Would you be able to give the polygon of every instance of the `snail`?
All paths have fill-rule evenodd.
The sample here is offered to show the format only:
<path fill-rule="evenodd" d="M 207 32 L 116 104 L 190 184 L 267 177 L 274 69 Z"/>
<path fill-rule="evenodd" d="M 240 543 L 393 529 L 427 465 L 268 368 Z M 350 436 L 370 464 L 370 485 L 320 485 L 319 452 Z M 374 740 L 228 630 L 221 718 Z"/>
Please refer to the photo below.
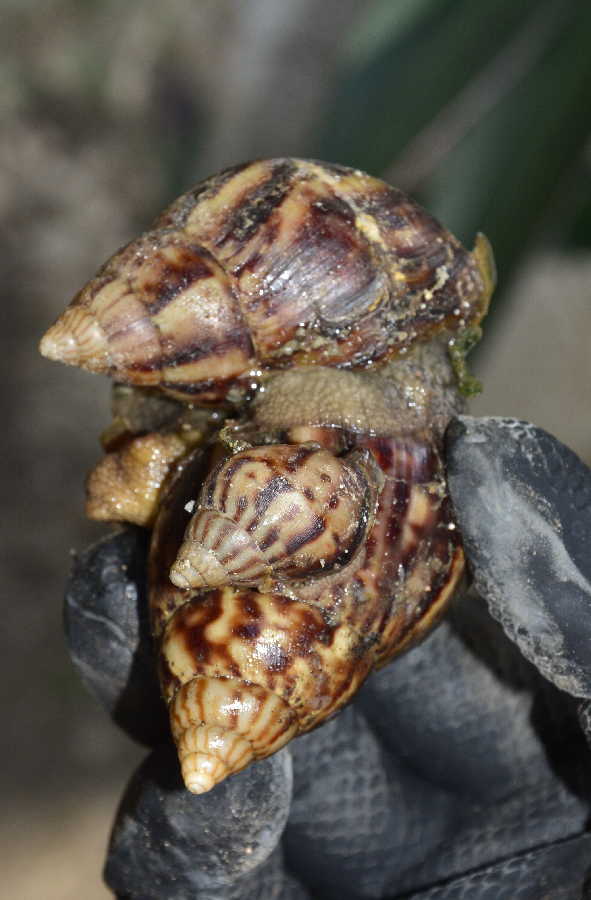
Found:
<path fill-rule="evenodd" d="M 494 285 L 492 253 L 482 234 L 471 253 L 407 195 L 368 175 L 337 165 L 288 158 L 258 161 L 231 168 L 200 183 L 165 210 L 148 232 L 116 253 L 80 292 L 40 342 L 43 355 L 115 378 L 115 422 L 102 441 L 108 453 L 89 478 L 87 513 L 93 517 L 153 527 L 149 566 L 149 602 L 161 682 L 186 788 L 198 794 L 326 720 L 351 699 L 369 673 L 421 639 L 441 616 L 464 573 L 464 555 L 447 490 L 442 451 L 444 429 L 474 387 L 463 358 L 478 336 Z"/>

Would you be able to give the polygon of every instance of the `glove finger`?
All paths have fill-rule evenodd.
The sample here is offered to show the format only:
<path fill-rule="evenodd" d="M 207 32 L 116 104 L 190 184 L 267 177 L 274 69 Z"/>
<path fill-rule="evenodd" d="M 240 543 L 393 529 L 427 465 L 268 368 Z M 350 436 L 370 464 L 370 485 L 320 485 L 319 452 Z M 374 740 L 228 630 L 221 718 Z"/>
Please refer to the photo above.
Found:
<path fill-rule="evenodd" d="M 575 719 L 574 702 L 545 681 L 505 636 L 499 625 L 491 619 L 481 598 L 468 596 L 428 640 L 370 679 L 357 700 L 384 745 L 423 778 L 452 793 L 454 816 L 439 846 L 425 859 L 424 864 L 404 876 L 408 889 L 454 877 L 466 870 L 581 832 L 588 817 L 588 751 Z M 391 880 L 387 896 L 401 890 L 399 879 Z"/>
<path fill-rule="evenodd" d="M 498 900 L 505 897 L 514 900 L 539 900 L 543 898 L 558 900 L 583 900 L 589 896 L 584 890 L 591 853 L 591 836 L 584 835 L 518 856 L 512 857 L 438 887 L 405 896 L 407 900 Z"/>
<path fill-rule="evenodd" d="M 579 723 L 589 746 L 591 746 L 591 701 L 583 700 L 578 704 L 577 713 Z"/>
<path fill-rule="evenodd" d="M 106 537 L 77 556 L 66 588 L 64 614 L 66 638 L 73 663 L 85 686 L 102 704 L 117 724 L 134 739 L 151 746 L 165 739 L 169 733 L 168 718 L 159 690 L 149 625 L 145 583 L 148 537 L 147 532 L 129 527 Z"/>
<path fill-rule="evenodd" d="M 481 599 L 471 594 L 456 603 L 450 615 L 427 640 L 370 678 L 357 699 L 368 720 L 386 746 L 424 778 L 473 802 L 493 802 L 515 789 L 540 777 L 547 769 L 542 748 L 531 721 L 532 691 L 527 679 L 530 673 L 539 681 L 540 677 L 520 655 L 488 613 Z"/>
<path fill-rule="evenodd" d="M 508 635 L 548 680 L 577 697 L 591 697 L 591 620 L 588 609 L 591 597 L 591 557 L 588 550 L 591 531 L 591 472 L 573 452 L 543 430 L 526 423 L 508 419 L 462 417 L 451 424 L 447 437 L 447 454 L 449 487 L 477 588 Z"/>
<path fill-rule="evenodd" d="M 294 762 L 294 797 L 283 842 L 290 870 L 298 873 L 315 897 L 344 900 L 390 896 L 385 887 L 393 879 L 398 888 L 405 884 L 404 873 L 412 867 L 419 868 L 450 831 L 454 799 L 416 776 L 405 766 L 383 753 L 378 740 L 355 708 L 351 706 L 336 719 L 291 743 Z"/>
<path fill-rule="evenodd" d="M 240 878 L 238 882 L 220 887 L 201 890 L 196 894 L 190 895 L 197 900 L 312 900 L 311 896 L 301 885 L 285 868 L 282 847 L 278 846 L 266 861 L 252 872 Z M 119 894 L 116 900 L 136 900 L 135 896 Z"/>
<path fill-rule="evenodd" d="M 187 897 L 235 898 L 237 886 L 269 859 L 280 839 L 289 809 L 292 785 L 291 759 L 287 750 L 250 767 L 220 784 L 210 792 L 197 796 L 186 791 L 179 776 L 176 752 L 170 744 L 154 750 L 132 778 L 122 800 L 112 832 L 104 874 L 107 884 L 116 894 L 139 900 L 183 900 Z M 261 883 L 279 883 L 281 873 L 271 868 Z M 255 878 L 251 885 L 254 898 L 258 889 Z"/>
<path fill-rule="evenodd" d="M 233 885 L 197 894 L 198 900 L 311 900 L 311 896 L 293 876 L 287 872 L 284 863 L 284 855 L 280 845 L 273 852 L 267 861 L 251 873 L 243 877 Z"/>

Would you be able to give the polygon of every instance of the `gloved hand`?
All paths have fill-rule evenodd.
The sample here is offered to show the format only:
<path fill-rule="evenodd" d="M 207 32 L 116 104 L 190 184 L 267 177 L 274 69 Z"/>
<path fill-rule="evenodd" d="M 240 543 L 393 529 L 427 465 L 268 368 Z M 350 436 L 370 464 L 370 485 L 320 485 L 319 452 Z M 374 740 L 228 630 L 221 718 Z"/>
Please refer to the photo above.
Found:
<path fill-rule="evenodd" d="M 591 732 L 591 704 L 574 698 L 591 698 L 591 473 L 569 449 L 538 428 L 511 420 L 461 418 L 450 426 L 447 453 L 450 486 L 476 589 L 455 602 L 443 623 L 424 643 L 370 678 L 352 704 L 335 719 L 200 796 L 190 795 L 182 785 L 155 677 L 144 584 L 147 538 L 131 527 L 101 541 L 78 558 L 66 595 L 66 627 L 72 657 L 86 683 L 127 733 L 155 748 L 130 782 L 115 821 L 105 872 L 106 881 L 118 897 L 146 900 L 273 900 L 395 898 L 537 899 L 584 897 L 586 870 L 591 867 L 591 835 L 586 835 L 591 794 L 591 758 L 583 731 Z"/>

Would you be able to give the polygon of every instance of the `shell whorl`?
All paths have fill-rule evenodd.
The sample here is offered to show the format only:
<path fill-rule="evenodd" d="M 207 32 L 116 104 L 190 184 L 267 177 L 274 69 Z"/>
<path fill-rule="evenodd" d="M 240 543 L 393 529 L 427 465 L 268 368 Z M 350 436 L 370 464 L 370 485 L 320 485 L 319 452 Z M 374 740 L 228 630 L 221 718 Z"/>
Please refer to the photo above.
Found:
<path fill-rule="evenodd" d="M 46 333 L 41 340 L 39 349 L 42 355 L 49 359 L 79 366 L 98 373 L 107 372 L 110 366 L 108 340 L 94 311 L 75 303 L 67 308 L 56 322 Z"/>
<path fill-rule="evenodd" d="M 176 693 L 170 705 L 171 730 L 177 746 L 183 779 L 187 788 L 194 793 L 205 793 L 229 775 L 238 772 L 256 758 L 269 755 L 282 747 L 297 733 L 297 720 L 295 715 L 278 696 L 257 685 L 226 677 L 215 678 L 198 676 L 184 683 Z"/>
<path fill-rule="evenodd" d="M 171 721 L 185 780 L 190 790 L 204 791 L 253 760 L 270 755 L 299 733 L 306 731 L 347 702 L 369 672 L 373 648 L 348 622 L 329 624 L 321 610 L 284 595 L 227 587 L 192 596 L 169 620 L 160 643 L 161 680 L 170 706 Z M 214 732 L 199 730 L 213 725 Z"/>
<path fill-rule="evenodd" d="M 308 446 L 271 445 L 249 449 L 236 454 L 215 469 L 202 488 L 197 512 L 192 517 L 170 575 L 172 582 L 182 588 L 214 587 L 224 584 L 251 585 L 270 583 L 272 578 L 299 578 L 328 573 L 340 565 L 349 563 L 362 541 L 373 513 L 377 492 L 376 467 L 370 465 L 371 457 L 356 453 L 342 459 L 325 450 Z"/>
<path fill-rule="evenodd" d="M 263 371 L 295 364 L 356 367 L 395 356 L 441 331 L 454 332 L 478 322 L 486 311 L 494 277 L 488 244 L 480 236 L 473 254 L 405 194 L 359 171 L 304 160 L 278 159 L 259 161 L 231 169 L 205 181 L 179 199 L 159 217 L 150 231 L 118 252 L 82 290 L 41 342 L 41 353 L 51 358 L 115 376 L 119 382 L 157 387 L 176 396 L 206 404 L 224 402 L 231 390 L 244 392 Z"/>

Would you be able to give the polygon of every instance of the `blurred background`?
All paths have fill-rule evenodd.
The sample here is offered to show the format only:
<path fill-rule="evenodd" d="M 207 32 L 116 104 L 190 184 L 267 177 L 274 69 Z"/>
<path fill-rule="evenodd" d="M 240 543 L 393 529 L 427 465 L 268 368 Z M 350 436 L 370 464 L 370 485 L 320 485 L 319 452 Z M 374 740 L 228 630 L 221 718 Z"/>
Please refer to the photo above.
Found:
<path fill-rule="evenodd" d="M 498 260 L 499 286 L 482 345 L 470 360 L 486 390 L 471 406 L 474 413 L 519 416 L 549 429 L 591 464 L 591 141 L 591 4 L 586 0 L 212 0 L 60 0 L 1 0 L 0 108 L 2 116 L 0 216 L 2 235 L 3 492 L 2 540 L 4 600 L 2 666 L 1 848 L 3 888 L 8 898 L 107 898 L 99 877 L 110 824 L 120 791 L 144 751 L 117 732 L 71 671 L 61 632 L 62 592 L 72 553 L 105 531 L 83 519 L 83 478 L 99 456 L 98 435 L 110 419 L 107 381 L 44 361 L 37 356 L 37 340 L 78 288 L 118 246 L 137 235 L 175 195 L 222 167 L 257 156 L 306 155 L 362 168 L 410 192 L 470 246 L 477 229 L 489 235 Z"/>

